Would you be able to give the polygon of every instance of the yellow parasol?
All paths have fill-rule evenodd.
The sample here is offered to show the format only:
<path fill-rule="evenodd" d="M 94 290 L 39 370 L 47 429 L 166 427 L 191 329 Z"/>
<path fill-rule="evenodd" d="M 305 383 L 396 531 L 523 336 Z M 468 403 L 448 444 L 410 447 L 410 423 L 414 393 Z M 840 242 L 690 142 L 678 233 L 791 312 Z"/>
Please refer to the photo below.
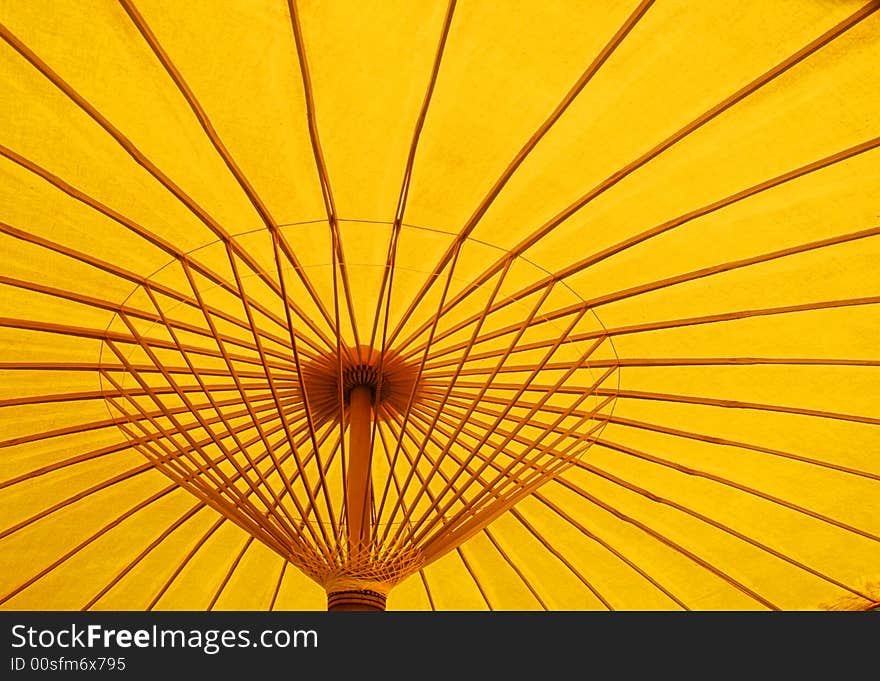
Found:
<path fill-rule="evenodd" d="M 86 2 L 1 0 L 0 238 L 2 242 L 0 521 L 0 607 L 8 609 L 385 609 L 614 609 L 804 609 L 877 606 L 880 557 L 880 259 L 880 2 L 809 0 L 700 3 L 677 1 L 427 2 L 90 0 Z"/>

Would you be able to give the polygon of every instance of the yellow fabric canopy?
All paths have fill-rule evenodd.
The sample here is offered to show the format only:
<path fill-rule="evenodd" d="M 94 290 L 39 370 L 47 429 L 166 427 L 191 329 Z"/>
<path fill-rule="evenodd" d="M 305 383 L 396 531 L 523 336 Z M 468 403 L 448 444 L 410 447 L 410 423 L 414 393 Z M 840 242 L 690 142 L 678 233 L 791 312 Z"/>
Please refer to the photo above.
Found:
<path fill-rule="evenodd" d="M 769 609 L 870 608 L 880 596 L 880 2 L 807 0 L 727 2 L 650 1 L 302 0 L 0 0 L 0 607 L 7 609 L 324 609 L 329 594 L 358 591 L 398 609 Z"/>

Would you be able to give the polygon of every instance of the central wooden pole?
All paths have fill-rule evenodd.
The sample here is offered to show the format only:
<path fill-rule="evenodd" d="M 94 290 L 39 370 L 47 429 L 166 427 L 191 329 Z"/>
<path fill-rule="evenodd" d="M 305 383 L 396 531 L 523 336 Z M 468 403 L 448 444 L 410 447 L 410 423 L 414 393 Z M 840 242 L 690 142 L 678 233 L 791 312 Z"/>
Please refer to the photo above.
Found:
<path fill-rule="evenodd" d="M 372 403 L 373 395 L 370 386 L 356 386 L 351 390 L 349 398 L 349 445 L 346 481 L 346 517 L 348 530 L 349 559 L 356 564 L 366 559 L 371 535 L 371 469 Z M 335 611 L 357 610 L 372 611 L 384 611 L 386 597 L 383 593 L 359 586 L 328 589 L 328 610 Z"/>
<path fill-rule="evenodd" d="M 367 549 L 371 531 L 371 473 L 372 389 L 367 386 L 357 386 L 351 390 L 350 396 L 349 429 L 349 458 L 346 482 L 347 510 L 347 519 L 350 555 L 355 558 Z"/>

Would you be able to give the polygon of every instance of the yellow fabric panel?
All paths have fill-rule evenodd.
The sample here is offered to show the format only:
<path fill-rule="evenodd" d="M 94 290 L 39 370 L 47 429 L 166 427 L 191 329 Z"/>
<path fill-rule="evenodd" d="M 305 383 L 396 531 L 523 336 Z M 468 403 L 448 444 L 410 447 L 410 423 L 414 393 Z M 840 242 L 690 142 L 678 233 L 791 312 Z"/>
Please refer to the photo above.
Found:
<path fill-rule="evenodd" d="M 179 3 L 166 0 L 137 2 L 137 8 L 194 93 L 229 152 L 279 225 L 323 216 L 323 205 L 306 127 L 298 124 L 306 113 L 292 31 L 285 4 L 271 1 L 245 2 L 240 1 Z M 249 222 L 229 223 L 226 228 L 233 234 L 263 226 L 252 217 Z M 231 190 L 235 197 L 242 196 L 241 189 Z M 241 93 L 244 98 L 234 97 L 232 93 Z"/>
<path fill-rule="evenodd" d="M 144 552 L 153 545 L 153 541 L 161 539 L 142 559 L 119 564 L 119 575 L 124 570 L 128 570 L 117 583 L 98 600 L 93 607 L 99 610 L 124 610 L 129 609 L 146 610 L 179 569 L 186 557 L 200 539 L 216 522 L 216 513 L 209 508 L 198 512 L 163 538 L 162 534 L 178 520 L 169 521 L 166 528 L 157 523 L 155 527 L 156 537 L 143 546 Z"/>
<path fill-rule="evenodd" d="M 431 603 L 421 575 L 422 574 L 418 573 L 410 576 L 392 590 L 388 595 L 387 606 L 389 610 L 402 610 L 415 611 L 432 610 Z"/>
<path fill-rule="evenodd" d="M 424 569 L 425 577 L 433 598 L 436 609 L 466 611 L 487 609 L 487 605 L 481 594 L 477 585 L 458 554 L 453 551 Z"/>
<path fill-rule="evenodd" d="M 244 546 L 248 536 L 232 523 L 227 521 L 222 524 L 201 546 L 188 562 L 156 605 L 159 610 L 179 610 L 179 603 L 184 600 L 199 604 L 198 609 L 207 609 L 221 587 L 234 559 Z M 213 559 L 215 552 L 231 555 L 231 560 L 219 562 Z M 182 595 L 188 592 L 187 596 Z"/>
<path fill-rule="evenodd" d="M 511 247 L 587 192 L 848 16 L 859 6 L 855 3 L 839 3 L 832 10 L 817 3 L 780 2 L 765 8 L 765 3 L 749 2 L 735 10 L 721 2 L 695 13 L 685 2 L 655 4 L 529 157 L 486 217 L 475 236 Z M 849 105 L 832 94 L 841 77 L 864 82 L 859 70 L 869 70 L 876 41 L 869 38 L 877 29 L 865 25 L 858 36 L 847 33 L 840 40 L 851 45 L 842 61 L 833 47 L 821 50 L 760 90 L 737 103 L 633 173 L 573 216 L 571 227 L 557 230 L 539 245 L 533 258 L 555 270 L 555 262 L 570 255 L 561 245 L 571 242 L 573 230 L 580 230 L 600 247 L 608 240 L 618 241 L 642 224 L 645 228 L 853 143 L 864 141 L 864 118 L 849 113 Z M 877 94 L 861 88 L 851 106 L 870 107 Z M 825 136 L 847 134 L 841 145 L 822 146 Z M 713 35 L 712 40 L 694 40 L 700 35 Z M 829 77 L 832 69 L 841 69 L 836 77 Z M 607 215 L 611 224 L 598 219 Z"/>
<path fill-rule="evenodd" d="M 523 1 L 502 5 L 469 1 L 457 7 L 453 27 L 420 145 L 406 219 L 412 224 L 443 229 L 456 229 L 463 225 L 522 144 L 530 137 L 552 110 L 638 3 L 629 1 L 593 5 L 574 1 L 536 4 Z"/>
<path fill-rule="evenodd" d="M 330 590 L 351 586 L 388 592 L 388 608 L 401 610 L 818 609 L 855 596 L 863 606 L 879 599 L 880 507 L 878 499 L 880 182 L 880 11 L 876 2 L 529 2 L 327 2 L 274 0 L 66 2 L 0 0 L 0 607 L 7 609 L 321 610 Z M 351 407 L 354 388 L 370 389 L 370 424 Z M 353 535 L 359 521 L 375 544 L 362 554 Z M 370 485 L 350 487 L 364 451 Z M 353 518 L 361 492 L 367 515 Z"/>
<path fill-rule="evenodd" d="M 112 578 L 124 561 L 133 558 L 154 535 L 156 523 L 169 522 L 192 503 L 188 496 L 178 490 L 159 499 L 145 511 L 136 513 L 106 532 L 100 531 L 148 498 L 168 486 L 168 480 L 156 471 L 147 473 L 110 487 L 98 495 L 51 515 L 48 522 L 43 521 L 33 524 L 3 540 L 3 562 L 18 559 L 4 565 L 4 593 L 21 582 L 21 573 L 15 566 L 18 560 L 30 566 L 29 572 L 39 575 L 46 571 L 45 576 L 11 600 L 8 606 L 14 609 L 41 609 L 40 604 L 54 601 L 59 609 L 77 609 Z M 85 546 L 75 553 L 71 552 L 82 542 Z M 69 554 L 69 559 L 54 565 Z"/>
<path fill-rule="evenodd" d="M 440 38 L 445 6 L 444 2 L 378 2 L 301 3 L 300 9 L 303 37 L 314 94 L 316 119 L 321 133 L 321 142 L 338 214 L 347 219 L 393 220 L 410 145 Z"/>
<path fill-rule="evenodd" d="M 295 567 L 288 565 L 285 571 L 281 586 L 275 604 L 275 610 L 325 610 L 327 605 L 326 594 L 316 583 L 307 577 Z M 273 571 L 268 577 L 277 579 L 277 574 Z"/>
<path fill-rule="evenodd" d="M 823 573 L 828 577 L 851 583 L 875 563 L 876 541 L 870 541 L 764 500 L 754 499 L 728 490 L 714 482 L 690 476 L 684 481 L 682 473 L 641 462 L 634 463 L 631 458 L 605 454 L 596 448 L 591 455 L 590 462 L 611 473 L 632 478 L 642 487 L 648 487 L 661 497 L 677 501 L 686 497 L 688 509 L 708 515 L 739 532 Z M 746 584 L 765 596 L 778 607 L 813 609 L 841 594 L 839 588 L 751 544 L 696 519 L 660 507 L 645 498 L 633 498 L 635 494 L 601 481 L 593 484 L 605 500 L 622 509 L 632 508 L 644 521 L 650 507 L 652 515 L 651 523 L 673 539 L 699 554 L 729 575 L 746 577 Z M 863 556 L 848 574 L 835 564 L 834 556 L 843 553 Z M 799 583 L 793 587 L 790 581 L 797 578 Z M 791 600 L 776 602 L 783 597 Z"/>
<path fill-rule="evenodd" d="M 14 3 L 3 12 L 6 25 L 87 101 L 100 112 L 155 164 L 223 225 L 252 225 L 256 218 L 252 208 L 203 132 L 181 96 L 177 95 L 168 77 L 120 6 L 109 3 L 98 3 L 86 13 L 76 6 L 59 7 L 53 3 Z M 91 139 L 100 137 L 107 145 L 116 143 L 91 121 L 83 130 Z M 154 122 L 165 117 L 180 122 L 171 136 L 165 126 L 157 127 Z M 43 77 L 27 64 L 33 75 L 27 82 L 33 88 Z M 102 159 L 91 172 L 112 170 Z M 113 154 L 127 159 L 123 167 L 131 167 L 131 160 L 124 152 Z M 85 33 L 92 37 L 86 44 L 77 38 Z M 69 133 L 58 139 L 56 143 L 68 140 Z M 112 53 L 113 59 L 100 57 Z"/>

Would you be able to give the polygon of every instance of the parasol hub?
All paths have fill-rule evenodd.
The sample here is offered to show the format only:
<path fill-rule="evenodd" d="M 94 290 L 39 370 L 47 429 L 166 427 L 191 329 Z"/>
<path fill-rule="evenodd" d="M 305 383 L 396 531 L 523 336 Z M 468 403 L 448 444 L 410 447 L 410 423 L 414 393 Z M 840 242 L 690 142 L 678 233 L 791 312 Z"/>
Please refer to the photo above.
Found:
<path fill-rule="evenodd" d="M 405 413 L 410 402 L 418 405 L 424 386 L 419 376 L 418 364 L 402 357 L 390 350 L 384 352 L 366 347 L 354 348 L 342 348 L 340 353 L 332 352 L 303 363 L 301 373 L 305 395 L 314 418 L 319 423 L 339 420 L 341 414 L 350 410 L 352 394 L 357 388 L 368 388 L 375 419 L 386 420 L 391 416 Z"/>

